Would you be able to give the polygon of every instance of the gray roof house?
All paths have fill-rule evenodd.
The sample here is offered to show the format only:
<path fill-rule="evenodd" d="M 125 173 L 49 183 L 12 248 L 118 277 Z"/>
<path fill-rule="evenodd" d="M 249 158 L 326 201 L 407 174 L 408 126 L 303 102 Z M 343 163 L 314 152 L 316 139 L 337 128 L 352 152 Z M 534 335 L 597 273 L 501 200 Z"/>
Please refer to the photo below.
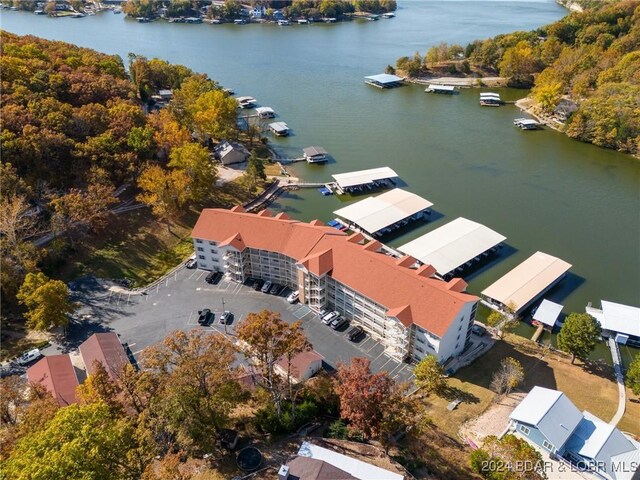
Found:
<path fill-rule="evenodd" d="M 234 142 L 223 141 L 215 148 L 215 152 L 223 165 L 227 165 L 246 161 L 250 155 L 249 151 L 242 145 Z"/>
<path fill-rule="evenodd" d="M 608 480 L 633 480 L 640 479 L 638 471 L 640 464 L 640 444 L 619 431 L 615 426 L 606 423 L 586 411 L 580 412 L 563 392 L 535 386 L 510 415 L 510 429 L 548 452 L 562 457 L 582 469 L 587 469 L 601 477 Z"/>

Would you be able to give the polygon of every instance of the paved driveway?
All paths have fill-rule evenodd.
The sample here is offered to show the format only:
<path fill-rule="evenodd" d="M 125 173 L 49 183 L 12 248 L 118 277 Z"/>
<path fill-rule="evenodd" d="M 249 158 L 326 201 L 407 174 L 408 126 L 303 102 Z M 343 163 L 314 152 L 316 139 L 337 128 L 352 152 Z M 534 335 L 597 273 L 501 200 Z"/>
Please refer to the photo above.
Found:
<path fill-rule="evenodd" d="M 355 357 L 367 357 L 371 362 L 373 371 L 387 370 L 396 381 L 412 380 L 412 367 L 406 363 L 398 362 L 385 354 L 382 346 L 368 336 L 356 343 L 347 340 L 345 329 L 338 332 L 321 323 L 314 312 L 304 305 L 287 303 L 283 295 L 275 296 L 256 292 L 252 288 L 223 280 L 217 285 L 209 285 L 204 280 L 208 272 L 181 268 L 158 285 L 147 291 L 147 295 L 133 295 L 123 291 L 115 291 L 94 281 L 79 282 L 74 297 L 82 306 L 69 330 L 68 341 L 64 348 L 52 347 L 47 354 L 74 349 L 94 332 L 115 331 L 123 343 L 127 342 L 135 358 L 144 348 L 159 342 L 171 331 L 178 330 L 205 329 L 214 333 L 225 334 L 224 326 L 219 324 L 220 313 L 225 309 L 234 313 L 233 323 L 227 327 L 228 335 L 233 336 L 235 327 L 249 313 L 266 309 L 279 312 L 286 322 L 301 321 L 306 334 L 316 351 L 325 357 L 325 367 L 329 370 L 335 368 L 339 362 L 348 362 Z M 215 314 L 215 319 L 210 327 L 202 327 L 197 324 L 198 310 L 209 307 Z"/>

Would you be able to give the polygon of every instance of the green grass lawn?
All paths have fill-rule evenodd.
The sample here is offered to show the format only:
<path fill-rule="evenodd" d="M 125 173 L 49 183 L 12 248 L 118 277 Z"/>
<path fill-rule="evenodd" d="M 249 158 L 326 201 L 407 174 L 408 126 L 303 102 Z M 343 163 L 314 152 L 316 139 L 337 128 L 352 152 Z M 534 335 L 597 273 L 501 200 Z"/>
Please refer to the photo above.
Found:
<path fill-rule="evenodd" d="M 617 408 L 617 387 L 613 379 L 611 368 L 585 367 L 580 364 L 572 365 L 567 357 L 553 352 L 545 352 L 529 340 L 513 335 L 508 335 L 504 341 L 497 341 L 493 348 L 479 358 L 471 365 L 458 371 L 448 382 L 452 390 L 442 396 L 431 395 L 426 398 L 429 411 L 435 424 L 450 435 L 455 436 L 462 423 L 481 414 L 489 407 L 495 395 L 489 388 L 492 376 L 503 358 L 512 357 L 520 362 L 525 372 L 524 382 L 519 388 L 523 391 L 527 392 L 536 385 L 563 391 L 580 410 L 587 410 L 607 422 L 613 417 Z M 621 423 L 621 429 L 636 434 L 640 434 L 640 405 L 627 402 L 627 412 Z M 448 403 L 457 397 L 465 400 L 452 412 L 446 410 Z"/>

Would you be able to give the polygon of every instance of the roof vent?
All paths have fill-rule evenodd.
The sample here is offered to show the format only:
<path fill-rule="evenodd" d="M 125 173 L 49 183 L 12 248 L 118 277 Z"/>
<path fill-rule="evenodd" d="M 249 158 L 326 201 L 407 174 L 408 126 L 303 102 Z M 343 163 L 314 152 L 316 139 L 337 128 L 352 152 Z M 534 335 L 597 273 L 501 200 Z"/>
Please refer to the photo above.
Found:
<path fill-rule="evenodd" d="M 289 477 L 289 466 L 285 465 L 281 465 L 281 466 L 278 472 L 278 480 L 287 480 Z"/>

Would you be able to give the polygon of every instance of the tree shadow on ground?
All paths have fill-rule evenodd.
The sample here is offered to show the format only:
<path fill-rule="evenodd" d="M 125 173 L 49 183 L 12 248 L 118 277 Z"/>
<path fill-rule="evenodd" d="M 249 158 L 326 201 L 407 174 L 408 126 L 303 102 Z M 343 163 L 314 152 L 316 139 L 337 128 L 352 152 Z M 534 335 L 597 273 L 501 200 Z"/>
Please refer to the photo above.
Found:
<path fill-rule="evenodd" d="M 460 400 L 465 403 L 472 404 L 476 404 L 480 402 L 480 399 L 475 395 L 471 393 L 452 386 L 448 385 L 441 389 L 437 392 L 438 396 L 449 401 Z"/>

